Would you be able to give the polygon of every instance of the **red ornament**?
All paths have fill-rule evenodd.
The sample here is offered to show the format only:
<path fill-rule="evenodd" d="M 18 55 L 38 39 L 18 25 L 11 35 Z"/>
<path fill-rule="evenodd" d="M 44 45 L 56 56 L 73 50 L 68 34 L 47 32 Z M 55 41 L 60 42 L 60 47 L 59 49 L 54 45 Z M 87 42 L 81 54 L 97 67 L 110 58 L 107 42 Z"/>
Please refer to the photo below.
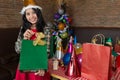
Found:
<path fill-rule="evenodd" d="M 70 18 L 68 18 L 68 22 L 71 23 L 72 23 L 72 19 Z"/>

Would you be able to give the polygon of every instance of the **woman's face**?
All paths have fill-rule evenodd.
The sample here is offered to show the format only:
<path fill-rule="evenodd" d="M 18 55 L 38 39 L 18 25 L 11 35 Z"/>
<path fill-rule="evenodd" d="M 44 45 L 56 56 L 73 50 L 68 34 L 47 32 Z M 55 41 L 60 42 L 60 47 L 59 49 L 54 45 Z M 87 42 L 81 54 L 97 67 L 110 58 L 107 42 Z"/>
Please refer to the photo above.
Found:
<path fill-rule="evenodd" d="M 36 23 L 38 19 L 37 15 L 34 10 L 30 8 L 31 9 L 27 9 L 26 12 L 26 18 L 30 23 L 35 24 L 36 24 Z"/>

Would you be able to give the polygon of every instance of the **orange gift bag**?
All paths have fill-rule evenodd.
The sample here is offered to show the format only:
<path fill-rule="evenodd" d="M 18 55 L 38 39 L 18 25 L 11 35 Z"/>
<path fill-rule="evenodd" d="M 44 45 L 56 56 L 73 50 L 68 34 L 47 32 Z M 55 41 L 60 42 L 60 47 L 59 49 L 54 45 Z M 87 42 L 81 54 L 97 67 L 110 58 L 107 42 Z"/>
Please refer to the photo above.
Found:
<path fill-rule="evenodd" d="M 83 47 L 82 60 L 82 67 L 81 69 L 82 73 L 81 75 L 89 80 L 109 80 L 109 66 L 110 68 L 109 64 L 110 66 L 111 51 L 110 47 L 98 44 L 88 43 L 84 43 L 82 47 Z"/>

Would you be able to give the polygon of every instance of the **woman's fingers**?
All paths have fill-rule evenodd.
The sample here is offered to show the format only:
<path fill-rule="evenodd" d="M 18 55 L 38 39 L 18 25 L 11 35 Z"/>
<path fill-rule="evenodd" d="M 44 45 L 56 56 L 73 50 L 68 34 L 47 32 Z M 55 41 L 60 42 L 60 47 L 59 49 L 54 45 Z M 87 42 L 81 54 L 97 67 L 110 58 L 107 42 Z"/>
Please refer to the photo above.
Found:
<path fill-rule="evenodd" d="M 45 70 L 37 70 L 39 71 L 35 73 L 35 75 L 44 76 L 45 72 Z"/>
<path fill-rule="evenodd" d="M 30 39 L 33 34 L 34 36 L 34 32 L 32 30 L 28 29 L 27 29 L 23 35 L 24 37 L 24 39 L 28 39 L 29 40 Z"/>

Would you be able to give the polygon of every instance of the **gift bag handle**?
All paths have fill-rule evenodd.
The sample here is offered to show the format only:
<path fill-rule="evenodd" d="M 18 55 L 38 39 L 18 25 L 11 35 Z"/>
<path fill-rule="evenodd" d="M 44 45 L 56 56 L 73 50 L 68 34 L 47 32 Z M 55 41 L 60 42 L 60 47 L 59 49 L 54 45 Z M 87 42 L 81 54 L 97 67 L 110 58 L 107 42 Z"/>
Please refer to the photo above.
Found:
<path fill-rule="evenodd" d="M 93 36 L 91 42 L 94 44 L 99 44 L 95 42 L 99 41 L 98 40 L 99 37 L 100 39 L 100 44 L 104 45 L 105 41 L 105 36 L 102 34 L 97 34 Z"/>

